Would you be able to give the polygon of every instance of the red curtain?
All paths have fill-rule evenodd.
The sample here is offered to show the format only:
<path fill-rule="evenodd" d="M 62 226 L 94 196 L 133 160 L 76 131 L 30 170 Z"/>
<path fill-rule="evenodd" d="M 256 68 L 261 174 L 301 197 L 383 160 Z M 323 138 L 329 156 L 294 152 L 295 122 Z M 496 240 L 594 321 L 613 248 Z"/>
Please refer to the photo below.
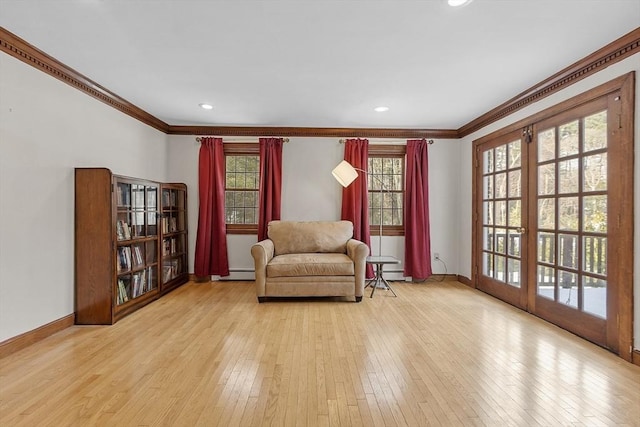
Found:
<path fill-rule="evenodd" d="M 367 177 L 365 172 L 358 171 L 359 177 L 347 187 L 343 189 L 342 198 L 341 219 L 352 221 L 354 228 L 354 238 L 363 242 L 371 249 L 368 209 L 368 196 Z M 351 164 L 354 168 L 368 171 L 368 139 L 346 139 L 345 146 L 344 159 Z M 366 278 L 373 278 L 373 266 L 367 263 Z"/>
<path fill-rule="evenodd" d="M 404 206 L 405 252 L 404 275 L 419 280 L 424 280 L 432 275 L 430 243 L 429 210 L 428 183 L 428 144 L 426 140 L 408 140 L 406 154 L 406 182 Z"/>
<path fill-rule="evenodd" d="M 199 210 L 198 225 L 196 241 L 194 269 L 195 275 L 201 277 L 214 275 L 229 276 L 226 234 L 225 207 L 225 159 L 222 138 L 203 137 L 199 153 Z"/>
<path fill-rule="evenodd" d="M 258 242 L 267 238 L 267 227 L 270 220 L 280 220 L 281 210 L 282 165 L 282 156 L 283 138 L 259 138 L 260 156 L 259 212 L 258 229 Z"/>

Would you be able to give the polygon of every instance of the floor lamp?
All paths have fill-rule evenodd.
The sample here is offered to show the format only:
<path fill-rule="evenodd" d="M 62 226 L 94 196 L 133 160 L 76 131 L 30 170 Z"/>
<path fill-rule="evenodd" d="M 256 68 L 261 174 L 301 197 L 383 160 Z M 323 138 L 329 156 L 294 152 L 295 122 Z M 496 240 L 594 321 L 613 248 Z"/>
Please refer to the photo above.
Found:
<path fill-rule="evenodd" d="M 350 163 L 343 159 L 333 170 L 332 173 L 335 179 L 345 188 L 349 186 L 358 176 L 358 171 L 368 174 L 368 172 L 362 169 L 353 167 Z M 379 180 L 380 184 L 380 216 L 379 247 L 378 256 L 382 256 L 382 250 L 381 252 L 382 243 L 383 221 L 383 199 L 384 183 L 374 175 L 373 177 Z"/>

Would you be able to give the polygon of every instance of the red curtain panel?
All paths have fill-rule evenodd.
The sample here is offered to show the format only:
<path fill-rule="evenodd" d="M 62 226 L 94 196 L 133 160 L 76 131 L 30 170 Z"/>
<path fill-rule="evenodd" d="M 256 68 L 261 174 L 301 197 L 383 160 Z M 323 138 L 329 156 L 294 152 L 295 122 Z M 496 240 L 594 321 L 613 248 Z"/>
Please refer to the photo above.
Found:
<path fill-rule="evenodd" d="M 225 211 L 225 159 L 222 138 L 203 137 L 199 153 L 199 212 L 195 254 L 194 271 L 197 276 L 201 277 L 213 275 L 228 276 L 229 271 L 226 234 Z"/>
<path fill-rule="evenodd" d="M 360 176 L 347 187 L 343 188 L 342 198 L 341 219 L 352 221 L 354 228 L 354 238 L 361 241 L 371 248 L 368 211 L 368 192 L 366 172 L 358 171 Z M 368 171 L 368 145 L 369 143 L 367 139 L 346 139 L 345 144 L 344 159 L 351 164 L 354 168 Z M 366 278 L 373 278 L 373 266 L 367 263 Z"/>
<path fill-rule="evenodd" d="M 259 138 L 260 156 L 260 170 L 259 203 L 258 242 L 267 238 L 267 229 L 268 223 L 272 220 L 279 220 L 281 217 L 281 199 L 282 177 L 282 160 L 283 138 Z"/>
<path fill-rule="evenodd" d="M 428 144 L 426 140 L 408 140 L 406 154 L 406 182 L 404 206 L 405 252 L 404 275 L 417 280 L 424 280 L 432 275 L 430 240 L 428 178 Z"/>

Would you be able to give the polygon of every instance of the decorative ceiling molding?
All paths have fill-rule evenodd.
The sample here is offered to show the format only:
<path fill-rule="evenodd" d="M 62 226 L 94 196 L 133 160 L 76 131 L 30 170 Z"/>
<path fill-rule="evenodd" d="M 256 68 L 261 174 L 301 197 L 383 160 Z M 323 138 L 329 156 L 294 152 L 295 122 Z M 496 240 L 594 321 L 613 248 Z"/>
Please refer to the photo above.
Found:
<path fill-rule="evenodd" d="M 495 108 L 458 129 L 458 137 L 462 138 L 525 107 L 567 87 L 595 73 L 640 51 L 640 27 L 639 27 L 588 56 L 580 60 Z"/>
<path fill-rule="evenodd" d="M 264 136 L 299 137 L 332 137 L 345 138 L 354 137 L 377 138 L 424 138 L 457 139 L 457 130 L 419 129 L 363 128 L 329 128 L 307 127 L 250 127 L 228 126 L 172 126 L 168 130 L 167 134 L 178 135 L 201 135 L 257 137 Z"/>
<path fill-rule="evenodd" d="M 260 136 L 305 137 L 323 137 L 410 138 L 423 138 L 456 139 L 464 137 L 529 105 L 636 53 L 640 50 L 640 27 L 516 96 L 458 129 L 409 129 L 387 128 L 344 128 L 213 126 L 196 125 L 192 126 L 170 125 L 134 105 L 31 45 L 0 26 L 0 50 L 54 77 L 144 123 L 167 134 L 178 135 Z"/>
<path fill-rule="evenodd" d="M 41 51 L 22 39 L 0 26 L 0 50 L 50 75 L 128 115 L 162 132 L 167 133 L 169 125 L 103 87 L 52 57 Z"/>

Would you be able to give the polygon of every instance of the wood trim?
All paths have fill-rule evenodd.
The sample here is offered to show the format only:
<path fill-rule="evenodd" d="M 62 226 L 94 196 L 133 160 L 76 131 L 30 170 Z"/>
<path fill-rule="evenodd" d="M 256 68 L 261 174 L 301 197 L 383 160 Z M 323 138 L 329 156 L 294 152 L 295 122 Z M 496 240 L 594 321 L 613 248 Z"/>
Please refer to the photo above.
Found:
<path fill-rule="evenodd" d="M 640 366 L 640 350 L 636 350 L 634 349 L 632 353 L 632 363 L 636 365 Z"/>
<path fill-rule="evenodd" d="M 409 129 L 387 128 L 332 128 L 310 127 L 263 127 L 217 126 L 198 126 L 170 125 L 167 133 L 171 135 L 206 135 L 259 137 L 263 136 L 302 137 L 327 137 L 348 138 L 352 137 L 373 138 L 425 138 L 458 139 L 458 132 L 453 129 Z"/>
<path fill-rule="evenodd" d="M 140 121 L 160 131 L 167 133 L 169 125 L 136 106 L 71 68 L 33 46 L 0 26 L 0 50 L 40 70 L 83 92 Z"/>
<path fill-rule="evenodd" d="M 255 142 L 247 143 L 240 143 L 224 142 L 223 145 L 224 155 L 260 155 L 260 147 L 259 143 Z"/>
<path fill-rule="evenodd" d="M 508 133 L 533 125 L 541 121 L 559 114 L 567 110 L 614 92 L 620 89 L 627 84 L 628 79 L 635 80 L 635 71 L 631 71 L 599 86 L 589 89 L 582 93 L 532 115 L 493 132 L 473 141 L 475 143 L 479 145 Z"/>
<path fill-rule="evenodd" d="M 461 275 L 457 275 L 456 280 L 461 283 L 472 288 L 476 288 L 475 287 L 471 279 Z"/>
<path fill-rule="evenodd" d="M 253 127 L 231 126 L 196 126 L 170 125 L 146 112 L 33 46 L 4 28 L 0 26 L 0 50 L 56 78 L 134 118 L 167 134 L 176 135 L 268 136 L 318 137 L 418 138 L 460 139 L 543 98 L 552 94 L 638 52 L 640 48 L 640 27 L 523 92 L 458 129 L 409 129 L 387 128 L 326 128 L 304 127 Z"/>
<path fill-rule="evenodd" d="M 0 359 L 1 359 L 29 346 L 46 338 L 62 330 L 74 325 L 74 320 L 75 314 L 69 314 L 69 315 L 39 327 L 35 329 L 8 339 L 0 343 Z"/>
<path fill-rule="evenodd" d="M 577 82 L 639 52 L 640 48 L 640 27 L 639 27 L 588 56 L 578 61 L 543 81 L 528 89 L 458 129 L 458 137 L 462 138 L 487 126 L 492 123 Z"/>

